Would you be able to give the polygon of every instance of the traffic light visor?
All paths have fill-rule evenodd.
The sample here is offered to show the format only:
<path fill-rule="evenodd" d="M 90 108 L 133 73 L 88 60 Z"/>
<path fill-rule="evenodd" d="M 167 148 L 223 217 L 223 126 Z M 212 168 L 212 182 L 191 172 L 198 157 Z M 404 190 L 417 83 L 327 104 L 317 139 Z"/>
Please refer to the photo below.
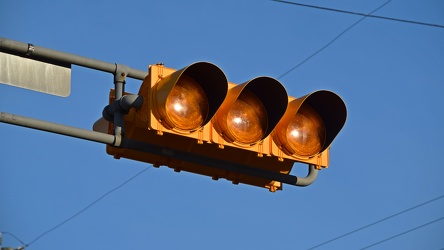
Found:
<path fill-rule="evenodd" d="M 330 146 L 331 143 L 342 128 L 346 119 L 346 108 L 344 103 L 340 97 L 333 92 L 321 90 L 294 100 L 289 103 L 289 107 L 273 134 L 273 140 L 282 151 L 288 155 L 293 155 L 301 157 L 311 157 L 320 153 Z"/>
<path fill-rule="evenodd" d="M 151 97 L 153 104 L 153 113 L 158 121 L 165 127 L 169 129 L 174 129 L 179 131 L 192 132 L 200 128 L 209 122 L 227 95 L 228 87 L 228 83 L 225 74 L 218 67 L 213 64 L 205 62 L 199 62 L 188 66 L 169 75 L 162 77 L 160 81 L 154 85 Z"/>
<path fill-rule="evenodd" d="M 242 145 L 250 146 L 262 140 L 270 134 L 286 110 L 288 103 L 288 97 L 285 89 L 279 81 L 269 77 L 258 77 L 249 81 L 231 88 L 225 101 L 217 112 L 213 125 L 219 135 L 223 137 L 225 141 Z"/>

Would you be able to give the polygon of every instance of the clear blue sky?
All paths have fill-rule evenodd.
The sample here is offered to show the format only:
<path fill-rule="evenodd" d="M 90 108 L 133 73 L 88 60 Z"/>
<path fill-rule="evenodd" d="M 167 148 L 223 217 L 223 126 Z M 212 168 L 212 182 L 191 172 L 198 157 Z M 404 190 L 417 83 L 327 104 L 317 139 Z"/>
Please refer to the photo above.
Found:
<path fill-rule="evenodd" d="M 315 183 L 305 188 L 285 186 L 283 191 L 271 193 L 265 189 L 244 185 L 234 185 L 225 180 L 214 181 L 208 177 L 181 172 L 177 173 L 168 168 L 151 168 L 127 184 L 90 207 L 78 216 L 33 242 L 38 236 L 79 212 L 98 198 L 150 165 L 125 159 L 117 160 L 106 154 L 105 145 L 0 123 L 0 231 L 12 233 L 33 249 L 306 249 L 422 203 L 444 195 L 444 146 L 444 29 L 371 18 L 366 18 L 313 58 L 280 79 L 291 96 L 298 97 L 319 89 L 327 89 L 338 93 L 348 105 L 348 120 L 332 146 L 330 167 L 320 172 Z M 231 82 L 240 83 L 257 76 L 265 75 L 277 78 L 309 56 L 362 17 L 268 1 L 54 1 L 2 0 L 0 4 L 0 36 L 7 38 L 144 70 L 151 64 L 162 62 L 168 67 L 180 68 L 197 61 L 209 61 L 221 67 Z M 72 92 L 68 98 L 56 97 L 0 84 L 0 111 L 26 116 L 87 129 L 99 118 L 108 98 L 109 89 L 113 87 L 111 74 L 74 66 L 72 70 Z M 444 198 L 425 205 L 325 245 L 317 249 L 359 249 L 400 234 L 402 235 L 377 245 L 371 249 L 440 249 L 444 247 L 444 220 L 401 234 L 444 216 Z M 444 25 L 444 0 L 394 0 L 373 14 Z M 366 14 L 386 1 L 317 0 L 300 2 Z M 3 246 L 22 245 L 10 235 L 4 234 Z M 136 93 L 141 82 L 129 79 L 126 90 Z M 304 176 L 307 172 L 305 165 L 296 165 L 293 174 Z"/>

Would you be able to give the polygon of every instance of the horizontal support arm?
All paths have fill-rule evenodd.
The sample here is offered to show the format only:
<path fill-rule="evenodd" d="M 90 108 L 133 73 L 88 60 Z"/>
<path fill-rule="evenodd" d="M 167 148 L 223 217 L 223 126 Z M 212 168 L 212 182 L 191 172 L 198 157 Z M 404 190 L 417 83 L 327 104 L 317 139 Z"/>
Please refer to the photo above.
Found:
<path fill-rule="evenodd" d="M 299 177 L 287 174 L 283 174 L 267 170 L 255 168 L 245 165 L 232 163 L 227 161 L 217 160 L 209 157 L 197 156 L 191 153 L 181 151 L 141 142 L 123 137 L 121 145 L 122 147 L 139 151 L 173 158 L 198 164 L 205 166 L 209 166 L 225 170 L 253 176 L 270 180 L 278 181 L 286 184 L 298 186 L 307 186 L 313 183 L 317 177 L 318 171 L 313 165 L 309 165 L 309 172 L 307 177 Z M 49 122 L 7 113 L 0 112 L 0 122 L 21 126 L 44 131 L 68 136 L 110 145 L 113 145 L 115 141 L 115 136 L 99 132 L 82 129 L 64 125 Z"/>
<path fill-rule="evenodd" d="M 85 57 L 63 52 L 34 45 L 17 41 L 12 40 L 0 37 L 0 51 L 11 52 L 17 55 L 24 56 L 37 59 L 46 60 L 52 61 L 61 64 L 72 64 L 93 69 L 102 71 L 114 74 L 116 72 L 117 66 L 115 63 L 110 63 L 97 60 Z M 128 73 L 127 77 L 142 80 L 148 75 L 148 72 L 130 68 L 128 66 Z"/>
<path fill-rule="evenodd" d="M 81 139 L 112 145 L 114 142 L 114 136 L 107 134 L 78 128 L 70 126 L 63 125 L 31 118 L 16 115 L 2 112 L 0 112 L 0 122 L 11 124 L 34 129 L 49 132 Z"/>

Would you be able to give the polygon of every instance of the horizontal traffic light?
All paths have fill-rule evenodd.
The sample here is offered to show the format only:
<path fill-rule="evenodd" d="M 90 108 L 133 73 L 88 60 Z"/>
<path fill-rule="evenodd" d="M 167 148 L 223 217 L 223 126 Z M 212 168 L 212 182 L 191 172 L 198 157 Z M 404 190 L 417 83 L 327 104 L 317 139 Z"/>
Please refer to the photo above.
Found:
<path fill-rule="evenodd" d="M 124 119 L 125 133 L 126 137 L 173 151 L 189 152 L 198 157 L 226 162 L 235 165 L 242 165 L 283 174 L 289 174 L 295 162 L 300 162 L 320 167 L 327 167 L 329 163 L 329 147 L 345 123 L 347 110 L 344 103 L 340 97 L 333 92 L 321 90 L 299 98 L 289 97 L 283 85 L 277 80 L 270 77 L 261 76 L 240 84 L 229 83 L 223 71 L 213 64 L 206 62 L 198 62 L 179 70 L 168 68 L 161 65 L 153 65 L 149 67 L 149 73 L 141 85 L 138 95 L 144 97 L 143 105 L 137 109 L 131 109 Z M 117 158 L 121 157 L 151 163 L 155 166 L 167 165 L 177 171 L 186 171 L 209 176 L 215 179 L 224 178 L 236 184 L 243 183 L 268 188 L 273 191 L 282 189 L 281 183 L 272 179 L 261 178 L 238 173 L 234 170 L 221 170 L 205 164 L 197 164 L 190 161 L 175 159 L 174 154 L 170 156 L 150 154 L 129 149 L 107 146 L 107 152 Z M 110 104 L 114 103 L 114 91 L 110 91 Z M 108 133 L 113 133 L 113 125 L 111 120 Z"/>

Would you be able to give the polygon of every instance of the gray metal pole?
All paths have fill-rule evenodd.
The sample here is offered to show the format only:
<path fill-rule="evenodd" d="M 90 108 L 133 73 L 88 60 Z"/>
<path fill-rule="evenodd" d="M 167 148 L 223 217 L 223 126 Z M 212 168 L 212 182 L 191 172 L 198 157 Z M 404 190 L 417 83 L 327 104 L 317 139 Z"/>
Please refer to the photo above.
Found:
<path fill-rule="evenodd" d="M 209 157 L 199 156 L 186 152 L 163 147 L 142 142 L 122 137 L 121 147 L 173 158 L 199 164 L 203 166 L 209 166 L 221 169 L 271 180 L 275 180 L 287 184 L 298 186 L 307 186 L 313 183 L 317 176 L 318 171 L 313 165 L 309 165 L 309 172 L 307 177 L 299 177 L 280 173 L 267 170 L 259 169 L 240 164 L 234 164 L 231 162 L 213 159 Z M 73 127 L 44 121 L 26 117 L 0 112 L 0 122 L 36 129 L 54 133 L 106 144 L 110 145 L 114 145 L 116 136 L 103 133 Z"/>
<path fill-rule="evenodd" d="M 107 144 L 114 144 L 114 136 L 112 135 L 102 133 L 78 128 L 44 121 L 3 112 L 0 112 L 0 122 L 21 126 L 53 133 L 59 134 L 82 139 Z"/>
<path fill-rule="evenodd" d="M 12 52 L 19 55 L 37 59 L 42 59 L 56 62 L 60 64 L 72 64 L 102 71 L 114 74 L 117 67 L 115 63 L 110 63 L 97 60 L 72 54 L 37 46 L 30 44 L 12 40 L 0 37 L 0 51 L 8 52 Z M 128 73 L 127 77 L 142 80 L 148 75 L 148 72 L 130 68 L 128 66 Z"/>
<path fill-rule="evenodd" d="M 297 179 L 295 184 L 296 186 L 300 186 L 302 187 L 311 185 L 316 179 L 318 174 L 318 170 L 315 165 L 311 165 L 311 163 L 308 168 L 308 175 L 305 177 L 297 177 Z"/>
<path fill-rule="evenodd" d="M 193 154 L 181 151 L 149 144 L 129 139 L 123 138 L 122 143 L 122 147 L 127 148 L 134 149 L 138 151 L 160 155 L 198 164 L 205 166 L 209 166 L 214 167 L 228 171 L 236 172 L 242 174 L 263 178 L 265 179 L 278 181 L 283 183 L 303 187 L 312 184 L 316 179 L 318 172 L 314 165 L 309 165 L 309 172 L 306 178 L 287 174 L 281 174 L 281 173 L 252 167 L 227 161 L 220 160 L 216 160 L 213 158 L 202 156 L 197 156 Z"/>

